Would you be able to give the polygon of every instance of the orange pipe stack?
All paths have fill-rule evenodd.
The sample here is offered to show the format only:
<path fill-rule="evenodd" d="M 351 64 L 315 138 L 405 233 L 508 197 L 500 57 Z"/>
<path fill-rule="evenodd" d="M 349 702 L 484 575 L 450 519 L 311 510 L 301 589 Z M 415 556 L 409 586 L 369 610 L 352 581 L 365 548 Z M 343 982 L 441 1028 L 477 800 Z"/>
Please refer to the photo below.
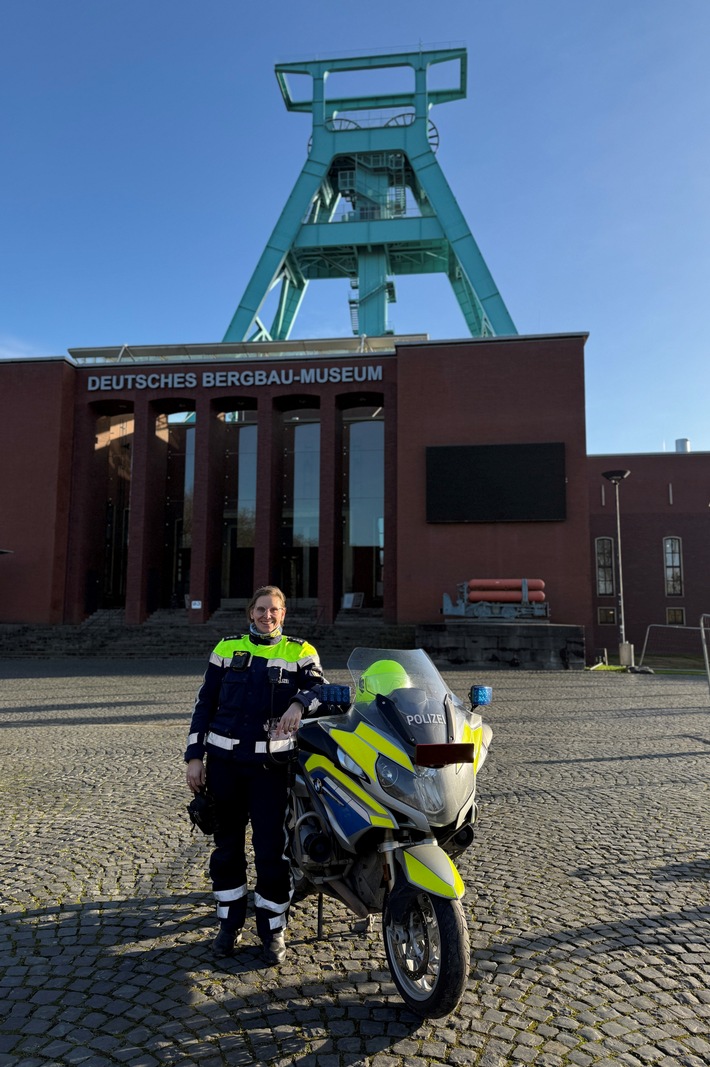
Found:
<path fill-rule="evenodd" d="M 500 578 L 502 579 L 470 579 L 467 584 L 467 600 L 471 603 L 481 602 L 502 603 L 541 603 L 545 601 L 545 582 L 541 579 Z"/>

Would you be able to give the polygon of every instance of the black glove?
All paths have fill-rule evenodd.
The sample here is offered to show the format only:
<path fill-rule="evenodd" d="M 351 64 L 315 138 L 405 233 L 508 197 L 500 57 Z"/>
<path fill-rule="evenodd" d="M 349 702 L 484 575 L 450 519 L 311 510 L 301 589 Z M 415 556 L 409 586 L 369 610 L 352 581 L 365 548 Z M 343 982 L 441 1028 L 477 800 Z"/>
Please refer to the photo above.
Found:
<path fill-rule="evenodd" d="M 194 828 L 196 825 L 204 834 L 213 835 L 217 827 L 217 818 L 216 803 L 213 796 L 204 789 L 197 793 L 187 806 L 187 811 Z"/>

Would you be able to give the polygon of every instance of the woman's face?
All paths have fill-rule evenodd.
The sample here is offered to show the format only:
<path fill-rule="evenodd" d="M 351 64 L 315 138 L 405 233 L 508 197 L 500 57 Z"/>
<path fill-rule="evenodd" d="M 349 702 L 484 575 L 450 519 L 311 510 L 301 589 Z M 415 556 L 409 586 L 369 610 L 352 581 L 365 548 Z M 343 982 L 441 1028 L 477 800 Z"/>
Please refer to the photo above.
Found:
<path fill-rule="evenodd" d="M 269 595 L 262 595 L 256 601 L 250 612 L 250 619 L 260 633 L 267 634 L 271 633 L 276 627 L 281 626 L 286 612 L 279 598 Z"/>

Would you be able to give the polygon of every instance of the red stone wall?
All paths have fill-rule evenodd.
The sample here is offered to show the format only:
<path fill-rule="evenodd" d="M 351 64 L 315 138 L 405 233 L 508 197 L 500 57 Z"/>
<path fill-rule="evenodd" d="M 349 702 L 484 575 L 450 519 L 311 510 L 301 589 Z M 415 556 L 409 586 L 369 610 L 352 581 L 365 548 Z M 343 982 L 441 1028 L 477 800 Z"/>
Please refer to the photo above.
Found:
<path fill-rule="evenodd" d="M 2 418 L 0 422 L 0 548 L 12 550 L 12 554 L 0 556 L 0 620 L 7 622 L 63 622 L 73 435 L 73 388 L 75 371 L 69 364 L 59 361 L 7 361 L 0 363 L 0 395 L 2 399 Z"/>
<path fill-rule="evenodd" d="M 472 577 L 520 577 L 544 579 L 553 622 L 588 626 L 591 621 L 583 356 L 584 335 L 558 337 L 498 339 L 404 346 L 398 349 L 398 562 L 397 615 L 400 622 L 440 622 L 443 593 L 457 600 L 457 584 Z M 428 446 L 534 443 L 563 442 L 566 450 L 567 520 L 562 522 L 454 523 L 427 523 L 425 505 L 425 451 Z"/>
<path fill-rule="evenodd" d="M 626 639 L 635 645 L 638 660 L 649 624 L 666 625 L 666 608 L 684 607 L 687 626 L 698 627 L 701 613 L 710 612 L 710 453 L 671 453 L 590 456 L 588 460 L 589 481 L 590 539 L 593 553 L 596 537 L 617 538 L 616 510 L 614 487 L 601 476 L 604 470 L 628 469 L 631 474 L 620 484 L 619 491 Z M 662 540 L 667 537 L 680 537 L 682 545 L 683 596 L 666 596 Z M 615 650 L 619 641 L 618 627 L 596 623 L 598 606 L 618 607 L 617 597 L 598 597 L 594 588 L 594 646 Z M 697 652 L 702 653 L 698 635 Z"/>

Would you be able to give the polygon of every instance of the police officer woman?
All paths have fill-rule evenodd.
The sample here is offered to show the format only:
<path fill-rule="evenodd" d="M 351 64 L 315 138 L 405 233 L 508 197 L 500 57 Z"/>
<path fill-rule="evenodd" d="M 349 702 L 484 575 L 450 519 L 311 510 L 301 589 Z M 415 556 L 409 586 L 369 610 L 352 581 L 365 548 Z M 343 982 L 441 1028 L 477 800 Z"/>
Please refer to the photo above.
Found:
<path fill-rule="evenodd" d="M 287 769 L 268 760 L 267 745 L 270 720 L 273 733 L 288 734 L 296 730 L 304 713 L 319 707 L 313 688 L 324 680 L 316 648 L 301 639 L 285 636 L 281 630 L 286 612 L 285 596 L 275 585 L 257 588 L 247 608 L 249 633 L 221 640 L 212 653 L 193 711 L 185 757 L 187 785 L 196 794 L 205 785 L 216 801 L 218 826 L 209 866 L 221 929 L 212 945 L 215 956 L 231 956 L 240 939 L 247 908 L 245 837 L 247 822 L 251 821 L 256 883 L 254 896 L 257 932 L 263 944 L 266 963 L 282 963 L 286 953 L 284 934 L 292 890 L 289 860 L 286 856 Z"/>

